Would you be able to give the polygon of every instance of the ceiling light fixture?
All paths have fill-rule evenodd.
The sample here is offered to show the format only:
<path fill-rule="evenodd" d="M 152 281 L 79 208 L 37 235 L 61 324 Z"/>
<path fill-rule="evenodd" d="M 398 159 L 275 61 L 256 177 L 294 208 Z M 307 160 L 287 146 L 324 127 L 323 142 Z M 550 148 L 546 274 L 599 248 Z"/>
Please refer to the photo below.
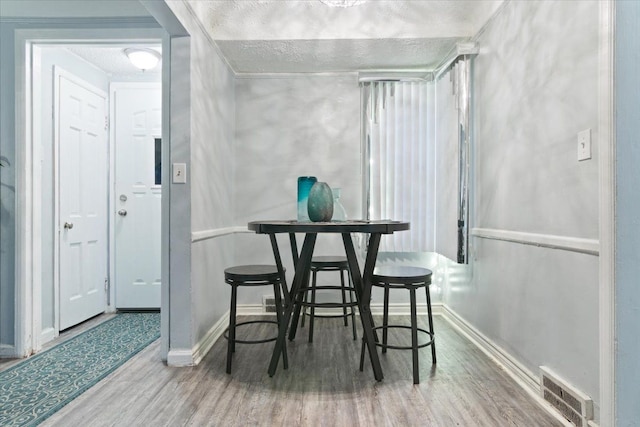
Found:
<path fill-rule="evenodd" d="M 366 2 L 366 0 L 321 0 L 319 1 L 326 5 L 332 7 L 340 7 L 345 8 L 360 5 Z"/>
<path fill-rule="evenodd" d="M 124 52 L 134 66 L 138 68 L 143 71 L 148 70 L 155 68 L 158 64 L 161 58 L 161 54 L 155 50 L 146 48 L 125 48 Z"/>

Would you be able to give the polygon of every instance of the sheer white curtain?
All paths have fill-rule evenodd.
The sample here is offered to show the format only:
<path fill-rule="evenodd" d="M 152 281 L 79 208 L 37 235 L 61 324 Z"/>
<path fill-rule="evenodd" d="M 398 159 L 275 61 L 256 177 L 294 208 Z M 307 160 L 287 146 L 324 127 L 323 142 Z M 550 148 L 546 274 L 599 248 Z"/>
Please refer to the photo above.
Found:
<path fill-rule="evenodd" d="M 435 204 L 435 177 L 434 86 L 432 82 L 381 82 L 363 82 L 362 91 L 364 130 L 365 207 L 367 219 L 386 219 L 410 221 L 410 230 L 382 237 L 380 250 L 392 252 L 434 252 Z"/>

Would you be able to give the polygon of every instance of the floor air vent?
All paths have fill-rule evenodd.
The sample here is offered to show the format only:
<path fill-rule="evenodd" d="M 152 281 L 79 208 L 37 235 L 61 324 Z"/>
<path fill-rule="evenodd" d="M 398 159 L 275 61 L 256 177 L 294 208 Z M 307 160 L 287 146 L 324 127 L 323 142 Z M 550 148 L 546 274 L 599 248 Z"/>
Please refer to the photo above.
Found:
<path fill-rule="evenodd" d="M 276 312 L 275 303 L 275 298 L 272 296 L 264 295 L 263 298 L 263 309 L 265 313 L 274 313 Z"/>
<path fill-rule="evenodd" d="M 570 422 L 579 427 L 586 427 L 589 420 L 593 419 L 593 403 L 591 399 L 583 393 L 577 390 L 561 379 L 554 373 L 545 367 L 540 367 L 541 382 L 541 392 L 544 400 L 551 404 L 558 411 Z"/>

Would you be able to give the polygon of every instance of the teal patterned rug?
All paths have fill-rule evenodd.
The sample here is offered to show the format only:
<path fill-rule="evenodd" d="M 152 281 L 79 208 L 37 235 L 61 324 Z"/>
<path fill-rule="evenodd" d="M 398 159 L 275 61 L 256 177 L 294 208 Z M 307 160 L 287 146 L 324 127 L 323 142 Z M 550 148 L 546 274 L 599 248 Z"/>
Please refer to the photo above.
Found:
<path fill-rule="evenodd" d="M 0 373 L 0 426 L 36 426 L 113 371 L 160 336 L 160 313 L 122 313 L 107 321 L 70 339 L 65 342 L 32 357 Z"/>

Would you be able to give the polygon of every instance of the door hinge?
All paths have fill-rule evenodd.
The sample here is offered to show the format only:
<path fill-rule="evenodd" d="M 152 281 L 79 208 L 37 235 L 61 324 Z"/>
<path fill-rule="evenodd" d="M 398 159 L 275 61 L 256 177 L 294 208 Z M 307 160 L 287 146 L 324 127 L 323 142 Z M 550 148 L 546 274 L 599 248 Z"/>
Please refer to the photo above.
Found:
<path fill-rule="evenodd" d="M 107 116 L 105 116 L 105 125 L 104 129 L 107 130 L 109 129 L 109 117 Z"/>
<path fill-rule="evenodd" d="M 106 293 L 108 293 L 109 289 L 109 285 L 108 278 L 105 278 L 104 285 L 105 294 Z"/>

